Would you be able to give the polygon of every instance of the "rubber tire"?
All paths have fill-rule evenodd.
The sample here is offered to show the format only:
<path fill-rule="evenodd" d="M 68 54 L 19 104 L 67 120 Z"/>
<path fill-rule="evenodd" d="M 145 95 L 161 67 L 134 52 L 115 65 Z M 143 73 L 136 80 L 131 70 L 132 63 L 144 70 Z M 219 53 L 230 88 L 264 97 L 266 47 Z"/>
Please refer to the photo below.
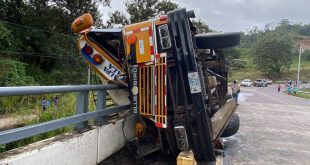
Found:
<path fill-rule="evenodd" d="M 225 129 L 222 134 L 221 137 L 228 137 L 233 135 L 237 133 L 239 129 L 240 121 L 239 116 L 235 113 L 234 113 L 226 128 Z"/>
<path fill-rule="evenodd" d="M 232 33 L 209 33 L 199 34 L 195 36 L 196 44 L 197 48 L 200 49 L 212 49 L 223 48 L 227 48 L 236 46 L 240 44 L 240 34 L 239 32 L 236 32 Z"/>
<path fill-rule="evenodd" d="M 227 93 L 225 97 L 227 101 L 228 100 L 233 98 L 232 95 L 233 94 Z"/>

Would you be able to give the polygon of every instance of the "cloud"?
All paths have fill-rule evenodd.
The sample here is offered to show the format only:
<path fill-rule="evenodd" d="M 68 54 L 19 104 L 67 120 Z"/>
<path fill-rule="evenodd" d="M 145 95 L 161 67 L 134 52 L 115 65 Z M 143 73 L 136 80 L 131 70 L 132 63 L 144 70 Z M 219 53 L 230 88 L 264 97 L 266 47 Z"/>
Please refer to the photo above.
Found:
<path fill-rule="evenodd" d="M 252 27 L 257 26 L 263 28 L 267 24 L 276 25 L 283 19 L 289 19 L 291 22 L 309 24 L 310 22 L 310 9 L 309 11 L 310 1 L 308 0 L 238 0 L 170 0 L 173 2 L 180 4 L 181 7 L 185 7 L 189 10 L 195 10 L 196 16 L 207 22 L 211 29 L 222 31 L 244 31 Z M 108 18 L 108 12 L 116 10 L 125 11 L 124 0 L 113 0 L 110 9 L 106 7 L 101 11 L 104 13 L 104 19 L 107 20 Z"/>
<path fill-rule="evenodd" d="M 195 12 L 197 16 L 203 18 L 209 25 L 212 29 L 224 31 L 244 31 L 250 27 L 257 26 L 262 27 L 268 23 L 272 23 L 274 24 L 279 22 L 283 19 L 288 19 L 293 22 L 298 23 L 300 22 L 308 24 L 310 21 L 310 12 L 309 8 L 310 4 L 310 1 L 306 0 L 297 0 L 293 1 L 289 0 L 195 0 L 195 2 L 188 0 L 176 0 L 174 1 L 188 8 L 199 9 L 199 13 Z"/>

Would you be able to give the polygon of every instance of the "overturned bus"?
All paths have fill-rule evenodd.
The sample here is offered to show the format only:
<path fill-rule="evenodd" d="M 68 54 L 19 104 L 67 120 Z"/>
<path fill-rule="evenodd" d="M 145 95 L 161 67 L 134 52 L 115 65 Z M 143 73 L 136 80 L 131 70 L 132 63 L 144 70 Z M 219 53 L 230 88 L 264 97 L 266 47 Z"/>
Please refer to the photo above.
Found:
<path fill-rule="evenodd" d="M 228 93 L 227 78 L 228 69 L 222 49 L 238 45 L 240 41 L 240 33 L 215 33 L 197 34 L 197 30 L 190 20 L 195 17 L 194 11 L 186 11 L 186 9 L 178 9 L 156 18 L 142 22 L 128 25 L 119 29 L 92 29 L 92 18 L 90 14 L 85 14 L 74 21 L 72 25 L 72 30 L 81 36 L 78 40 L 78 48 L 87 63 L 100 77 L 103 83 L 113 83 L 128 87 L 124 90 L 112 91 L 108 93 L 116 104 L 131 103 L 131 112 L 141 115 L 136 125 L 136 137 L 129 142 L 127 146 L 134 152 L 136 157 L 141 157 L 160 149 L 164 153 L 175 155 L 184 150 L 192 150 L 197 161 L 215 161 L 215 149 L 220 146 L 219 138 L 230 136 L 236 133 L 239 128 L 239 119 L 235 112 L 237 105 Z"/>

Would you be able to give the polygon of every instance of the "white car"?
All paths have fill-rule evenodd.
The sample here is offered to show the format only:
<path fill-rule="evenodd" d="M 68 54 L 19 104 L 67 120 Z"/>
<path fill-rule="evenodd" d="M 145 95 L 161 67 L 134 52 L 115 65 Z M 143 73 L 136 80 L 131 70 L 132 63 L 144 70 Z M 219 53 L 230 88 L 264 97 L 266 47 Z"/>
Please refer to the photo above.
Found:
<path fill-rule="evenodd" d="M 245 79 L 239 84 L 242 86 L 247 87 L 251 87 L 253 84 L 251 80 L 249 79 Z"/>
<path fill-rule="evenodd" d="M 266 80 L 268 85 L 274 84 L 273 83 L 273 81 L 268 79 Z"/>

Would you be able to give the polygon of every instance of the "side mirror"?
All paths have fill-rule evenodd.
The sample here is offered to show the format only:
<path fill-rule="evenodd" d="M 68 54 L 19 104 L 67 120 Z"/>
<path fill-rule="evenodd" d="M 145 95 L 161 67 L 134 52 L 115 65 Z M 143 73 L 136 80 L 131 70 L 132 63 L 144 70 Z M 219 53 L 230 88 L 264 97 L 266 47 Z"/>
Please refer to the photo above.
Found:
<path fill-rule="evenodd" d="M 78 33 L 89 28 L 93 25 L 93 19 L 91 14 L 87 13 L 85 14 L 84 14 L 76 19 L 74 19 L 76 20 L 72 23 L 71 28 L 74 33 Z"/>

